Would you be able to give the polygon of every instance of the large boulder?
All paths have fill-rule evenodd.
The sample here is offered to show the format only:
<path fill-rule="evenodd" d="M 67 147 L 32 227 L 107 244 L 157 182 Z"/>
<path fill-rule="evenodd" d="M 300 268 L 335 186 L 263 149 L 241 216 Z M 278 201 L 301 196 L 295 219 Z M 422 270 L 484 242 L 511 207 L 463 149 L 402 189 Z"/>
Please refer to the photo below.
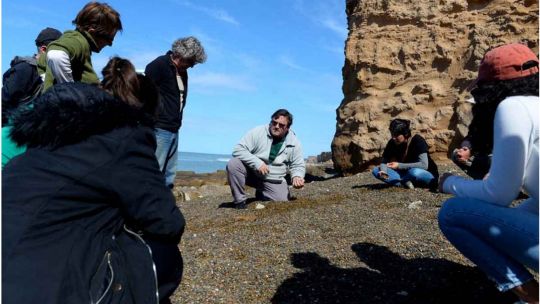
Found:
<path fill-rule="evenodd" d="M 344 98 L 337 111 L 336 133 L 332 143 L 334 167 L 347 175 L 361 171 L 378 162 L 383 149 L 390 137 L 388 127 L 390 120 L 397 117 L 412 120 L 413 133 L 419 133 L 426 139 L 435 160 L 447 159 L 448 151 L 457 145 L 467 133 L 467 127 L 470 121 L 470 104 L 464 102 L 470 97 L 465 89 L 475 77 L 482 56 L 490 48 L 512 42 L 521 42 L 538 51 L 538 1 L 507 0 L 347 0 L 347 12 L 349 33 L 345 48 L 346 58 L 342 72 L 344 80 L 343 86 Z"/>

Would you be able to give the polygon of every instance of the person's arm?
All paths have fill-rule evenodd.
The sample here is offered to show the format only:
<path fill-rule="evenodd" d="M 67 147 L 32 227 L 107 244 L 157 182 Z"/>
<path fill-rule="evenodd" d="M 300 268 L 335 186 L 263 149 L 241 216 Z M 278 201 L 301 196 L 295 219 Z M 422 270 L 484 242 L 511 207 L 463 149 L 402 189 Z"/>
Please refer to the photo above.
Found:
<path fill-rule="evenodd" d="M 145 69 L 145 75 L 148 77 L 158 86 L 161 84 L 163 71 L 160 71 L 166 67 L 162 67 L 156 60 L 147 65 Z"/>
<path fill-rule="evenodd" d="M 442 186 L 444 192 L 453 194 L 460 197 L 464 197 L 473 198 L 501 205 L 510 205 L 513 200 L 517 197 L 521 188 L 527 157 L 528 146 L 529 144 L 528 139 L 532 125 L 529 119 L 523 119 L 529 116 L 526 109 L 518 103 L 507 102 L 503 101 L 498 106 L 494 122 L 494 144 L 492 162 L 489 177 L 484 180 L 469 180 L 455 176 L 451 176 L 447 178 Z"/>
<path fill-rule="evenodd" d="M 146 237 L 179 243 L 185 224 L 185 220 L 176 204 L 175 199 L 170 189 L 165 185 L 165 181 L 155 158 L 155 139 L 152 131 L 149 127 L 144 133 L 137 131 L 133 137 L 123 146 L 127 147 L 115 161 L 115 170 L 103 173 L 108 176 L 104 179 L 113 187 L 112 191 L 117 197 L 118 205 L 124 215 L 128 227 L 135 231 L 141 231 Z"/>
<path fill-rule="evenodd" d="M 403 169 L 418 168 L 426 170 L 428 169 L 429 162 L 428 161 L 428 153 L 422 153 L 418 155 L 418 161 L 413 163 L 399 163 L 398 161 L 398 169 Z"/>
<path fill-rule="evenodd" d="M 301 145 L 297 140 L 292 151 L 290 167 L 289 166 L 290 173 L 292 178 L 297 177 L 304 179 L 306 170 L 304 159 L 303 156 L 303 151 Z"/>
<path fill-rule="evenodd" d="M 50 50 L 46 53 L 47 59 L 47 64 L 53 76 L 57 83 L 74 82 L 74 79 L 72 74 L 71 61 L 69 55 L 66 51 L 60 50 Z"/>
<path fill-rule="evenodd" d="M 256 148 L 258 142 L 262 140 L 266 140 L 266 135 L 257 128 L 249 131 L 248 132 L 233 149 L 232 156 L 239 159 L 246 165 L 252 169 L 258 171 L 265 162 L 252 153 Z"/>

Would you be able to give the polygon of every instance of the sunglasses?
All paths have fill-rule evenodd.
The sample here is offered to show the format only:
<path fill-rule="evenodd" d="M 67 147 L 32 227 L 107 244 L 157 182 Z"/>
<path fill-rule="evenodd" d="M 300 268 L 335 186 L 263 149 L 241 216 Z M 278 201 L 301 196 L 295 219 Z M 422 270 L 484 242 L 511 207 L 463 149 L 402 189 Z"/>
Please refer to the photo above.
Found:
<path fill-rule="evenodd" d="M 283 128 L 287 127 L 287 124 L 280 123 L 276 121 L 272 120 L 271 122 L 272 126 L 279 126 L 279 128 Z"/>

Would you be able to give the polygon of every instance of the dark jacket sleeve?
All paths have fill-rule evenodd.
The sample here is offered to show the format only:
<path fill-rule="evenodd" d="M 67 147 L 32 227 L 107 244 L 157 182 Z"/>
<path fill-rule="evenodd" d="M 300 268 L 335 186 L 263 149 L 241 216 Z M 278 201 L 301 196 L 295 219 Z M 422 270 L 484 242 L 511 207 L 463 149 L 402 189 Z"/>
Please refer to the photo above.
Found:
<path fill-rule="evenodd" d="M 131 139 L 126 141 L 123 154 L 121 153 L 110 175 L 110 182 L 119 199 L 120 208 L 124 211 L 127 223 L 132 229 L 143 231 L 144 237 L 179 242 L 185 226 L 185 220 L 176 204 L 175 199 L 170 189 L 166 187 L 164 177 L 159 168 L 154 153 L 156 144 L 152 129 L 139 127 Z"/>

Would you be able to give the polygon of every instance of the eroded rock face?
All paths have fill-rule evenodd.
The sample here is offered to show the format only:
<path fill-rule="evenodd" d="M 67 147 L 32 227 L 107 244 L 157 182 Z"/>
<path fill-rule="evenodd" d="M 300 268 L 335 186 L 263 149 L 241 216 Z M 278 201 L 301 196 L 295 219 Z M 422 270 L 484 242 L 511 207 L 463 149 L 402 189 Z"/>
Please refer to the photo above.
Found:
<path fill-rule="evenodd" d="M 467 133 L 467 127 L 470 121 L 470 104 L 465 102 L 469 97 L 466 88 L 475 77 L 482 56 L 490 48 L 512 42 L 521 42 L 538 52 L 538 1 L 495 0 L 347 0 L 347 9 L 349 33 L 346 43 L 346 60 L 342 71 L 344 99 L 337 110 L 336 134 L 332 143 L 333 160 L 336 168 L 346 174 L 352 174 L 366 169 L 377 162 L 390 136 L 388 129 L 390 120 L 397 117 L 412 120 L 413 133 L 420 133 L 428 142 L 433 158 L 437 160 L 447 159 L 447 152 L 456 146 Z"/>

